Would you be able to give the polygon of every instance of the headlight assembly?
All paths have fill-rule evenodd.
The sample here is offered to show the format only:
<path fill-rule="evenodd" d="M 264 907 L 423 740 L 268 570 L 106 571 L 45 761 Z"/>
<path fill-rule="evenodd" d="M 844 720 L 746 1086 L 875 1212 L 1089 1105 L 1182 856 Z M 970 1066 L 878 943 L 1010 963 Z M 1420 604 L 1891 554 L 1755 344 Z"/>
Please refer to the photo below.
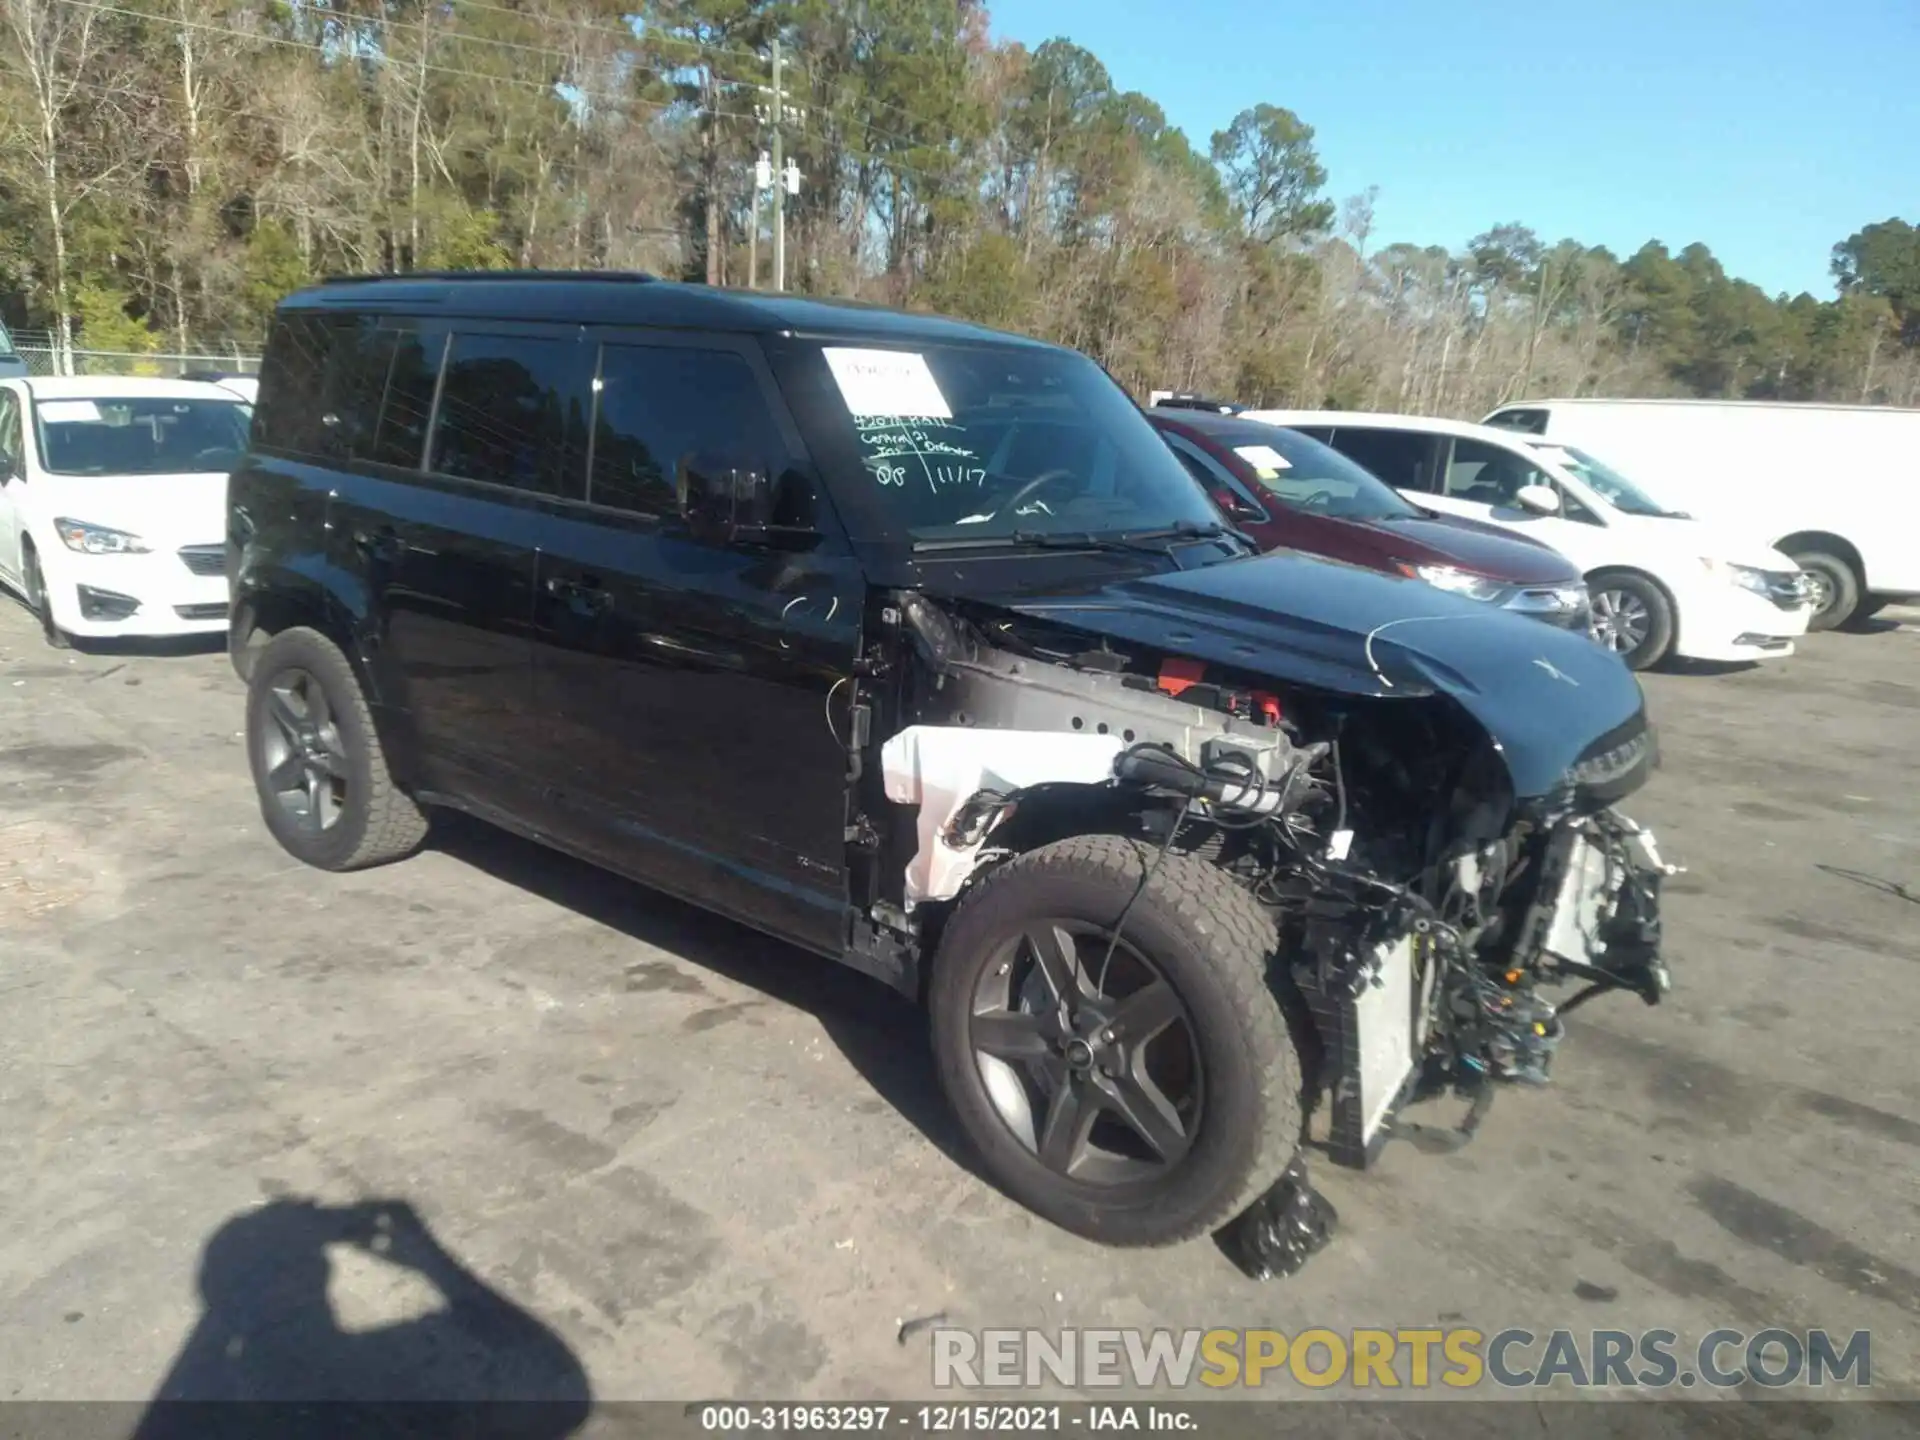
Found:
<path fill-rule="evenodd" d="M 69 550 L 88 554 L 149 553 L 149 548 L 138 536 L 114 529 L 68 518 L 55 518 L 54 529 Z"/>

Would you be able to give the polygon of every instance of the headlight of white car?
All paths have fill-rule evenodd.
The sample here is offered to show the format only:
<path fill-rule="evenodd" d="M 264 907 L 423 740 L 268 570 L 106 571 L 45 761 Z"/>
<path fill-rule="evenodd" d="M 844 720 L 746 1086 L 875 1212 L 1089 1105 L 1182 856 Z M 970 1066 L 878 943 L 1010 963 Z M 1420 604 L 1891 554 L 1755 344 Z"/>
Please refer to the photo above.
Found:
<path fill-rule="evenodd" d="M 1716 578 L 1763 596 L 1768 594 L 1768 578 L 1766 572 L 1754 567 L 1739 565 L 1710 557 L 1700 557 L 1703 566 L 1709 574 Z"/>
<path fill-rule="evenodd" d="M 1437 588 L 1483 601 L 1491 601 L 1503 594 L 1507 587 L 1502 583 L 1450 565 L 1431 564 L 1425 565 L 1402 566 L 1403 571 Z"/>
<path fill-rule="evenodd" d="M 118 530 L 68 518 L 55 518 L 54 527 L 61 540 L 69 549 L 87 554 L 148 553 L 149 549 L 138 536 Z"/>

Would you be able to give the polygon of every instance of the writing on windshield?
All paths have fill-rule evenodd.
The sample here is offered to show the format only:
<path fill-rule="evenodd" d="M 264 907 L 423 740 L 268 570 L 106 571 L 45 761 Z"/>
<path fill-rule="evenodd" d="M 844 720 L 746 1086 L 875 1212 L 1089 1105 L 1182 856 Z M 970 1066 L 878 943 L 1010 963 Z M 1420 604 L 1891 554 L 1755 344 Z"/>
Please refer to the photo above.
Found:
<path fill-rule="evenodd" d="M 973 449 L 964 444 L 965 428 L 955 420 L 932 417 L 861 415 L 854 417 L 864 462 L 879 485 L 896 487 L 924 483 L 936 493 L 949 486 L 981 486 L 987 474 Z"/>

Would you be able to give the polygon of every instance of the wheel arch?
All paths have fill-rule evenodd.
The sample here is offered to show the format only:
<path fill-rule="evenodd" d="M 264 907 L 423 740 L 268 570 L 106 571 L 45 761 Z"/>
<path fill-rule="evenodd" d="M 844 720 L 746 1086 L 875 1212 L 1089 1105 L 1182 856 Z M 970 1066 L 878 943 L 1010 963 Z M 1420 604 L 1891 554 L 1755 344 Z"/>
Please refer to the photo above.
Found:
<path fill-rule="evenodd" d="M 1773 547 L 1795 558 L 1800 551 L 1819 551 L 1831 554 L 1845 562 L 1852 569 L 1863 597 L 1868 591 L 1864 560 L 1857 546 L 1837 533 L 1818 530 L 1804 530 L 1791 533 L 1776 541 Z"/>

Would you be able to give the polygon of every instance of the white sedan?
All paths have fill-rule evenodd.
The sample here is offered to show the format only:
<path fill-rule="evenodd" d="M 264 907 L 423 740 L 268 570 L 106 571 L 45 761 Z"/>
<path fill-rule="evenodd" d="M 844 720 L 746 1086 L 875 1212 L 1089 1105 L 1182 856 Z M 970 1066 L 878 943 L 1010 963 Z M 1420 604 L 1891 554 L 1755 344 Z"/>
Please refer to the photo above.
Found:
<path fill-rule="evenodd" d="M 1242 412 L 1240 418 L 1284 426 L 1324 441 L 1392 484 L 1419 505 L 1531 537 L 1566 555 L 1588 578 L 1596 636 L 1638 671 L 1670 657 L 1716 661 L 1760 660 L 1790 655 L 1813 614 L 1814 586 L 1792 558 L 1729 525 L 1675 514 L 1589 453 L 1539 442 L 1532 436 L 1461 422 L 1413 415 L 1271 410 Z"/>
<path fill-rule="evenodd" d="M 0 582 L 18 592 L 39 617 L 50 643 L 63 646 L 68 637 L 159 637 L 223 631 L 227 624 L 228 592 L 224 556 L 226 484 L 247 443 L 251 411 L 233 392 L 205 382 L 118 377 L 0 379 Z"/>

